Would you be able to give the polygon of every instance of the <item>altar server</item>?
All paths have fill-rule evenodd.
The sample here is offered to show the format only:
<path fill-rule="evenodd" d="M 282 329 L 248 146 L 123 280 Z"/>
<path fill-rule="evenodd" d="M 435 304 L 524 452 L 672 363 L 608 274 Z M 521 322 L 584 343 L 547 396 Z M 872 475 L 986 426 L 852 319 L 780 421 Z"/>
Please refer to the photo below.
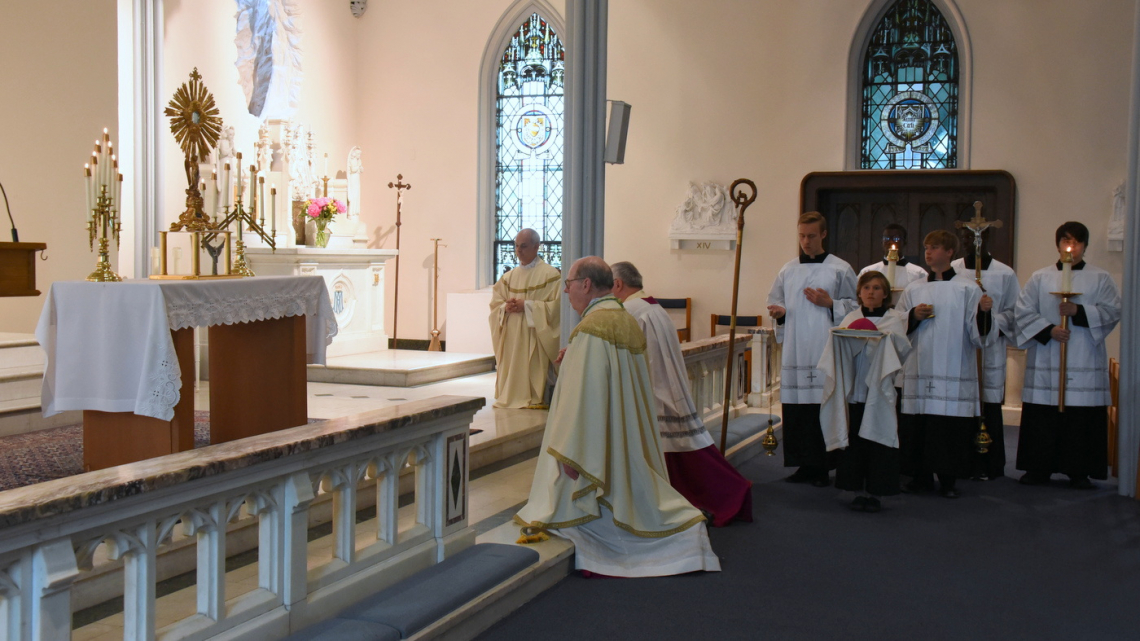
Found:
<path fill-rule="evenodd" d="M 1084 261 L 1089 235 L 1088 229 L 1080 222 L 1066 222 L 1056 230 L 1055 241 L 1062 260 L 1066 260 L 1066 250 L 1071 252 L 1070 286 L 1066 288 L 1065 265 L 1061 261 L 1034 272 L 1023 289 L 1016 305 L 1017 343 L 1027 349 L 1021 426 L 1016 467 L 1024 472 L 1020 482 L 1030 485 L 1046 484 L 1053 473 L 1068 475 L 1070 486 L 1080 489 L 1092 489 L 1096 486 L 1088 479 L 1107 479 L 1107 407 L 1111 402 L 1105 340 L 1120 320 L 1121 302 L 1118 288 L 1107 272 Z M 1067 343 L 1067 384 L 1064 412 L 1058 410 L 1060 347 Z M 1079 292 L 1066 304 L 1053 292 Z M 1060 328 L 1062 315 L 1069 318 L 1069 329 Z"/>
<path fill-rule="evenodd" d="M 523 229 L 515 238 L 515 249 L 520 265 L 505 273 L 494 286 L 489 319 L 497 367 L 495 408 L 547 409 L 544 398 L 548 378 L 553 378 L 551 364 L 557 358 L 560 335 L 560 272 L 537 256 L 541 239 L 533 229 Z"/>
<path fill-rule="evenodd" d="M 837 349 L 836 336 L 830 341 L 819 363 L 827 376 L 821 418 L 829 448 L 842 448 L 835 480 L 836 488 L 858 493 L 850 505 L 853 510 L 875 513 L 881 510 L 881 497 L 898 495 L 900 473 L 897 408 L 900 393 L 894 384 L 910 349 L 910 341 L 906 338 L 907 314 L 889 308 L 890 284 L 884 275 L 876 271 L 863 273 L 857 282 L 861 308 L 847 315 L 840 323 L 841 328 L 861 328 L 860 319 L 868 321 L 884 336 L 871 339 L 846 339 L 848 349 Z"/>
<path fill-rule="evenodd" d="M 669 485 L 654 416 L 655 403 L 646 354 L 646 340 L 634 319 L 612 294 L 612 270 L 598 257 L 585 257 L 573 263 L 566 285 L 569 302 L 583 318 L 572 333 L 563 358 L 527 504 L 516 514 L 516 521 L 530 529 L 544 531 L 570 539 L 575 545 L 575 566 L 580 570 L 611 576 L 641 577 L 720 570 L 719 560 L 710 547 L 704 515 Z"/>
<path fill-rule="evenodd" d="M 677 332 L 668 314 L 657 301 L 644 291 L 641 273 L 629 262 L 613 263 L 614 284 L 613 293 L 636 320 L 646 338 L 647 354 L 656 402 L 656 415 L 659 434 L 671 485 L 695 506 L 711 516 L 714 526 L 723 526 L 735 519 L 752 522 L 751 482 L 744 478 L 724 457 L 715 445 L 691 396 L 686 369 Z"/>
<path fill-rule="evenodd" d="M 784 265 L 778 274 L 767 299 L 769 314 L 777 321 L 776 340 L 783 344 L 781 396 L 783 413 L 784 448 L 784 466 L 799 468 L 786 481 L 794 483 L 810 483 L 818 488 L 829 486 L 829 460 L 821 429 L 819 414 L 823 388 L 823 377 L 817 366 L 831 329 L 848 313 L 857 307 L 855 274 L 848 263 L 824 251 L 823 242 L 827 235 L 825 218 L 817 212 L 807 212 L 799 217 L 797 228 L 801 256 Z"/>
<path fill-rule="evenodd" d="M 988 251 L 987 245 L 989 230 L 982 232 L 982 286 L 985 293 L 994 301 L 991 312 L 994 325 L 985 338 L 982 411 L 987 430 L 993 441 L 985 455 L 974 451 L 972 477 L 981 480 L 1003 478 L 1006 461 L 1002 407 L 1004 399 L 1006 376 L 1007 348 L 1012 342 L 1016 333 L 1014 312 L 1020 289 L 1018 278 L 1012 268 L 993 258 Z M 956 273 L 955 278 L 976 284 L 976 249 L 972 233 L 963 227 L 960 234 L 964 257 L 955 260 L 950 264 Z"/>
<path fill-rule="evenodd" d="M 897 308 L 908 313 L 908 329 L 912 350 L 904 365 L 902 413 L 908 416 L 909 429 L 902 432 L 901 450 L 904 473 L 913 473 L 913 478 L 905 487 L 912 492 L 933 490 L 933 475 L 938 477 L 941 496 L 957 499 L 956 478 L 970 476 L 974 438 L 980 406 L 975 349 L 982 346 L 982 332 L 990 329 L 992 300 L 975 285 L 955 278 L 956 273 L 950 265 L 958 248 L 958 238 L 950 231 L 936 230 L 924 238 L 925 260 L 932 270 L 927 280 L 910 283 L 900 298 Z"/>
<path fill-rule="evenodd" d="M 863 268 L 857 275 L 861 276 L 871 271 L 877 271 L 885 275 L 889 272 L 889 257 L 892 247 L 897 249 L 899 256 L 894 270 L 892 286 L 895 289 L 903 289 L 912 282 L 925 279 L 928 275 L 925 269 L 902 256 L 907 240 L 907 231 L 901 224 L 891 223 L 884 227 L 882 235 L 882 259 Z"/>

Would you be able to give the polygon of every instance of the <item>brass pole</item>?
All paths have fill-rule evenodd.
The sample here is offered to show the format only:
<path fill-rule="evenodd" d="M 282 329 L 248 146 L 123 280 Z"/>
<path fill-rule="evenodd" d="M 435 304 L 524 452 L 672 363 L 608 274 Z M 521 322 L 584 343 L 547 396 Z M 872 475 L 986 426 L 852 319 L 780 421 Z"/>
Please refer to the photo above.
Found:
<path fill-rule="evenodd" d="M 1059 385 L 1058 412 L 1065 412 L 1065 399 L 1067 383 L 1067 342 L 1060 343 L 1059 362 Z M 1069 329 L 1069 317 L 1062 314 L 1060 327 L 1064 330 Z M 1067 303 L 1074 294 L 1070 293 L 1060 293 L 1062 303 Z"/>
<path fill-rule="evenodd" d="M 733 379 L 734 352 L 742 247 L 742 237 L 745 210 L 755 200 L 757 193 L 755 183 L 747 179 L 737 179 L 730 187 L 731 198 L 737 209 L 737 231 L 729 337 L 724 385 L 724 399 L 722 405 L 722 419 L 720 449 L 722 454 L 726 453 L 727 435 Z M 751 188 L 751 195 L 747 195 L 742 186 Z"/>
<path fill-rule="evenodd" d="M 160 231 L 160 260 L 159 271 L 160 275 L 167 275 L 168 266 L 167 265 L 167 236 L 168 232 L 164 231 Z"/>
<path fill-rule="evenodd" d="M 428 351 L 442 351 L 441 343 L 439 339 L 440 332 L 438 328 L 438 296 L 439 294 L 438 281 L 439 274 L 438 261 L 440 242 L 439 238 L 432 239 L 434 246 L 433 281 L 433 309 L 431 338 Z"/>

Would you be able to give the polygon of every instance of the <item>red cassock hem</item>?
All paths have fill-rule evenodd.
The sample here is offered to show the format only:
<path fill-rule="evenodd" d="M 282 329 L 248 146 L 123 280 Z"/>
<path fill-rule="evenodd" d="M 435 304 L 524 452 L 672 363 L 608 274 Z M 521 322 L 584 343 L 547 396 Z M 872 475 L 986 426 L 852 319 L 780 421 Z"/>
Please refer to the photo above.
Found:
<path fill-rule="evenodd" d="M 713 515 L 712 525 L 721 527 L 734 520 L 752 522 L 752 507 L 751 482 L 745 478 L 728 462 L 713 444 L 700 450 L 685 452 L 665 452 L 665 459 L 671 485 L 696 507 Z"/>

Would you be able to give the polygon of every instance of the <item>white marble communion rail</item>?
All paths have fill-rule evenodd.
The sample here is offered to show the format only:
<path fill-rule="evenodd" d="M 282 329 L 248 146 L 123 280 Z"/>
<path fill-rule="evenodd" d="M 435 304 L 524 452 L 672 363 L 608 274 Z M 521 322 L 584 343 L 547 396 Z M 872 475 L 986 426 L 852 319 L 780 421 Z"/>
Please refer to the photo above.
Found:
<path fill-rule="evenodd" d="M 103 555 L 121 564 L 124 576 L 123 637 L 128 640 L 275 639 L 329 617 L 350 604 L 462 550 L 475 540 L 467 521 L 468 431 L 473 415 L 486 403 L 483 398 L 443 396 L 7 491 L 0 493 L 0 639 L 49 641 L 72 639 L 71 585 Z M 196 609 L 161 627 L 156 612 L 156 558 L 161 549 L 179 536 L 197 539 Z M 226 594 L 226 525 L 239 518 L 258 519 L 256 585 L 240 595 Z M 315 556 L 308 538 L 310 502 L 321 492 L 333 493 L 332 554 Z M 372 480 L 379 504 L 373 532 L 359 541 L 355 498 L 359 482 Z M 415 517 L 401 521 L 398 503 L 398 475 L 406 465 L 415 468 Z"/>
<path fill-rule="evenodd" d="M 695 406 L 709 429 L 719 432 L 724 400 L 725 370 L 729 339 L 726 334 L 695 341 L 682 343 L 682 353 Z M 734 377 L 730 399 L 730 419 L 739 414 L 746 406 L 747 389 L 743 387 L 744 353 L 752 339 L 751 335 L 736 335 Z"/>

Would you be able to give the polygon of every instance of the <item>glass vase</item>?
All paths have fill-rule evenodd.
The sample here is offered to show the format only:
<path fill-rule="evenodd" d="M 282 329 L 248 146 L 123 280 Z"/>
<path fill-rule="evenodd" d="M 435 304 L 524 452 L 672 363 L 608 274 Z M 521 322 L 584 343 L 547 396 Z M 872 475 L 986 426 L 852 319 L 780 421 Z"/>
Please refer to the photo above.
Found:
<path fill-rule="evenodd" d="M 319 222 L 317 224 L 317 230 L 315 240 L 315 246 L 319 248 L 326 248 L 331 236 L 331 231 L 327 229 L 326 225 Z"/>

